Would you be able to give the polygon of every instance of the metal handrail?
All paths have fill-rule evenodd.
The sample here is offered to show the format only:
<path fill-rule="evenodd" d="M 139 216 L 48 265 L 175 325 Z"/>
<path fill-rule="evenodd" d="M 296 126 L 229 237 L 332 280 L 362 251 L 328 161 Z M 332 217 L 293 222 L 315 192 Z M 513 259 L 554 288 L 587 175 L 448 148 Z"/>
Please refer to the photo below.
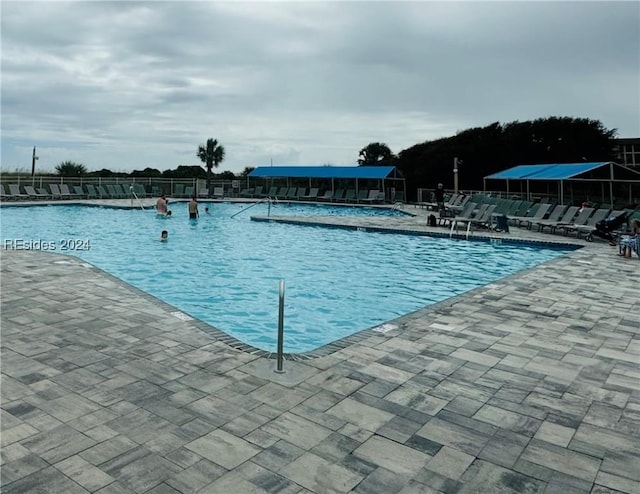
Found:
<path fill-rule="evenodd" d="M 270 207 L 272 200 L 270 197 L 266 197 L 268 198 L 262 199 L 241 210 L 233 214 L 230 218 L 233 218 L 238 215 L 246 211 L 259 204 L 266 202 L 270 205 L 269 206 L 268 216 L 270 216 Z"/>
<path fill-rule="evenodd" d="M 284 332 L 283 328 L 284 312 L 284 304 L 285 284 L 285 280 L 280 280 L 279 287 L 279 302 L 278 325 L 277 355 L 277 365 L 275 371 L 277 373 L 284 373 L 283 366 L 283 362 L 284 358 L 283 353 L 283 348 Z"/>
<path fill-rule="evenodd" d="M 132 195 L 131 200 L 131 204 L 133 207 L 133 197 L 135 197 L 139 204 L 142 210 L 145 211 L 145 209 L 143 206 L 143 205 L 138 197 L 135 192 L 133 185 L 130 185 L 129 190 Z"/>

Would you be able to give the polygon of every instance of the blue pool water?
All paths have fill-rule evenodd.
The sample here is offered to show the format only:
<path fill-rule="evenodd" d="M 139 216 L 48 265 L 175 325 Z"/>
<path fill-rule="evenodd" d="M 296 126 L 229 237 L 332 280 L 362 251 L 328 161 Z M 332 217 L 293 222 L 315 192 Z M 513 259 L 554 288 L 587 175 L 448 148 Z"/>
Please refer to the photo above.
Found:
<path fill-rule="evenodd" d="M 309 351 L 341 338 L 552 259 L 566 252 L 558 249 L 498 244 L 250 221 L 251 215 L 267 215 L 267 204 L 261 204 L 249 209 L 247 205 L 225 203 L 210 205 L 211 215 L 190 223 L 185 204 L 172 204 L 173 219 L 160 219 L 151 211 L 62 206 L 0 209 L 2 246 L 13 240 L 49 242 L 61 253 L 62 241 L 77 249 L 64 252 L 82 258 L 127 282 L 163 300 L 250 345 L 268 351 L 275 351 L 276 344 L 279 279 L 286 282 L 285 315 L 285 352 Z M 279 215 L 305 215 L 402 214 L 397 212 L 363 208 L 280 205 L 272 206 L 271 213 Z M 157 241 L 163 228 L 170 232 L 167 243 Z M 248 210 L 232 217 L 244 208 Z"/>

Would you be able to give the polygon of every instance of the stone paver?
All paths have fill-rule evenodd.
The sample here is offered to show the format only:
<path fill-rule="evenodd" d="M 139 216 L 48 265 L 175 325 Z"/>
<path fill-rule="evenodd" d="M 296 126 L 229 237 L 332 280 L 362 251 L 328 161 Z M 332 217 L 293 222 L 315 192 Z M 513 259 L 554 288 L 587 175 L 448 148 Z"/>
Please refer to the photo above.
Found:
<path fill-rule="evenodd" d="M 201 321 L 182 321 L 171 314 L 175 309 L 74 258 L 36 251 L 1 251 L 1 361 L 2 493 L 68 492 L 73 493 L 308 493 L 470 493 L 637 492 L 640 431 L 640 320 L 638 290 L 640 262 L 620 258 L 604 242 L 585 243 L 583 248 L 543 265 L 393 321 L 396 329 L 383 333 L 366 330 L 344 344 L 296 362 L 289 375 L 275 375 L 264 356 L 237 348 Z M 424 213 L 416 208 L 417 217 L 296 219 L 299 224 L 327 223 L 413 232 L 444 232 L 424 226 Z M 490 237 L 568 242 L 572 239 L 514 228 L 508 236 L 491 232 Z"/>

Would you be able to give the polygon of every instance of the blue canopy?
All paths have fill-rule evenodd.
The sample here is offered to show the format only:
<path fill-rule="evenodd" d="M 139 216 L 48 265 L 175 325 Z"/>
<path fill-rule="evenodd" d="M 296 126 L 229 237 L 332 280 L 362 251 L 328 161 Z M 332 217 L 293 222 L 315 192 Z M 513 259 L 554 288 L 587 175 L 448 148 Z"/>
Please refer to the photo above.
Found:
<path fill-rule="evenodd" d="M 401 178 L 401 177 L 395 166 L 354 166 L 348 167 L 344 166 L 262 166 L 255 169 L 249 173 L 248 177 L 253 178 L 310 178 L 329 179 L 333 178 L 340 179 L 376 179 Z"/>
<path fill-rule="evenodd" d="M 532 165 L 519 165 L 485 177 L 487 179 L 518 180 L 565 180 L 573 178 L 585 173 L 612 164 L 609 162 L 594 162 L 590 163 L 554 164 Z"/>

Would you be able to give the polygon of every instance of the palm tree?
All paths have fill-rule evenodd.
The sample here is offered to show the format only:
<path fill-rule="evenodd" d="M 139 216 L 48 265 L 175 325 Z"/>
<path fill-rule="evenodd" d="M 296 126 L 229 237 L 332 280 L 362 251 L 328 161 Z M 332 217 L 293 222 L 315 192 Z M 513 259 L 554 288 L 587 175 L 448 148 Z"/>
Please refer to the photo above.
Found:
<path fill-rule="evenodd" d="M 206 145 L 200 145 L 198 149 L 197 155 L 205 165 L 207 170 L 207 190 L 210 190 L 211 180 L 211 171 L 213 167 L 218 167 L 225 157 L 225 150 L 223 146 L 218 144 L 216 139 L 209 138 L 206 143 Z"/>
<path fill-rule="evenodd" d="M 58 175 L 65 176 L 77 176 L 86 175 L 87 171 L 86 167 L 82 164 L 77 163 L 70 161 L 64 161 L 54 167 Z"/>
<path fill-rule="evenodd" d="M 360 150 L 359 155 L 358 164 L 366 166 L 379 165 L 391 165 L 393 161 L 394 156 L 389 147 L 383 143 L 375 142 L 367 145 L 367 146 Z"/>

